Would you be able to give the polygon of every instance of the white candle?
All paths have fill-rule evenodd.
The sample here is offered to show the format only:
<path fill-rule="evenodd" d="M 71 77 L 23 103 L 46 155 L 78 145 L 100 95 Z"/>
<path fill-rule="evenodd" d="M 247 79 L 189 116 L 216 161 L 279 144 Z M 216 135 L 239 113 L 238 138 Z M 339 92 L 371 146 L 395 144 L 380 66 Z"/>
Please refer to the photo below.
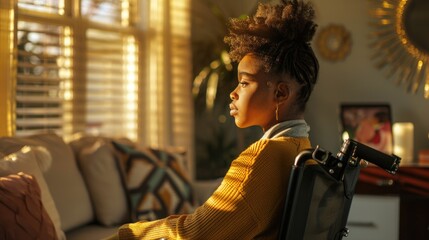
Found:
<path fill-rule="evenodd" d="M 412 163 L 414 158 L 413 159 L 414 141 L 414 127 L 413 123 L 409 122 L 398 122 L 393 124 L 394 149 L 393 150 L 394 154 L 402 158 L 401 163 L 403 164 Z"/>

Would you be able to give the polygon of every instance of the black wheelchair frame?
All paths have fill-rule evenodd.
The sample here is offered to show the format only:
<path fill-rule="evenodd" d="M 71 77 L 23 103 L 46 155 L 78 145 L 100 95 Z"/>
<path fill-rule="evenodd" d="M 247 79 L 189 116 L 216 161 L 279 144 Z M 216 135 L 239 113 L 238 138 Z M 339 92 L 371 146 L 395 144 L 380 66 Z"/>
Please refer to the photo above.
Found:
<path fill-rule="evenodd" d="M 316 240 L 340 240 L 348 235 L 349 230 L 346 228 L 347 220 L 360 170 L 361 164 L 369 162 L 384 169 L 394 175 L 398 169 L 401 158 L 395 155 L 389 155 L 353 140 L 349 139 L 344 142 L 340 150 L 335 156 L 330 152 L 318 146 L 313 149 L 304 150 L 295 159 L 291 174 L 287 191 L 287 195 L 280 228 L 279 240 L 299 240 L 303 239 Z"/>

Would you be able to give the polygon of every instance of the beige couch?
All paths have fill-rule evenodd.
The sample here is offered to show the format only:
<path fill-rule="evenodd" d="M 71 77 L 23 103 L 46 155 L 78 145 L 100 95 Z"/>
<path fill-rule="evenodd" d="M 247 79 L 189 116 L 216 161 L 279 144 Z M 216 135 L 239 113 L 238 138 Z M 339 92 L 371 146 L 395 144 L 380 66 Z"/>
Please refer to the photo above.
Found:
<path fill-rule="evenodd" d="M 0 177 L 15 172 L 21 171 L 34 175 L 42 191 L 42 201 L 55 227 L 58 238 L 71 240 L 78 239 L 86 240 L 91 239 L 102 239 L 113 234 L 119 225 L 130 221 L 129 207 L 122 179 L 117 168 L 117 163 L 112 155 L 111 148 L 105 138 L 86 137 L 66 144 L 62 138 L 54 134 L 40 134 L 30 137 L 23 138 L 13 137 L 0 137 Z"/>

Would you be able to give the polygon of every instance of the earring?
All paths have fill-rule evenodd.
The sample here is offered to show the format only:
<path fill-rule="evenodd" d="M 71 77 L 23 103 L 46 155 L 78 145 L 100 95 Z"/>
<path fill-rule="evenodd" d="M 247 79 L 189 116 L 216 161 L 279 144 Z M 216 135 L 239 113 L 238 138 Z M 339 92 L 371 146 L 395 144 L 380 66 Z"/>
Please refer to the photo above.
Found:
<path fill-rule="evenodd" d="M 276 107 L 276 108 L 275 114 L 276 118 L 277 123 L 279 120 L 278 111 L 279 113 L 278 104 L 277 102 Z"/>

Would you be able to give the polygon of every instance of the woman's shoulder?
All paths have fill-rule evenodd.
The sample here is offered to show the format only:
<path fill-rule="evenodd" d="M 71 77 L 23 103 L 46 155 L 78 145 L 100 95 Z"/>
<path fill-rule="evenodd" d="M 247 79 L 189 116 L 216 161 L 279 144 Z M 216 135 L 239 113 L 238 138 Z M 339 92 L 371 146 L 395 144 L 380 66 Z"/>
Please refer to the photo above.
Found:
<path fill-rule="evenodd" d="M 279 154 L 284 154 L 282 153 L 290 152 L 294 154 L 303 150 L 311 147 L 310 140 L 307 138 L 283 137 L 268 139 L 262 139 L 257 141 L 248 147 L 243 153 L 248 154 L 255 155 L 259 155 L 264 152 L 279 152 Z"/>
<path fill-rule="evenodd" d="M 249 148 L 264 149 L 262 148 L 280 147 L 284 148 L 285 147 L 299 147 L 310 148 L 311 144 L 309 138 L 303 137 L 277 137 L 279 138 L 265 139 L 261 139 L 252 144 Z"/>

